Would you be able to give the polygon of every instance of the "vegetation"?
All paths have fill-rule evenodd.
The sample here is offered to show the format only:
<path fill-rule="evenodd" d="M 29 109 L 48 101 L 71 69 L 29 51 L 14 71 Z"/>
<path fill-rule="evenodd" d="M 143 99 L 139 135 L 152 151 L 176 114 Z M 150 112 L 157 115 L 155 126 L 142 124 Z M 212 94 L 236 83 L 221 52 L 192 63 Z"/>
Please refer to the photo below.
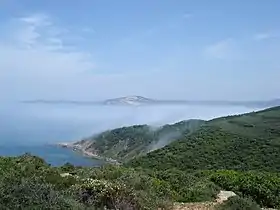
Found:
<path fill-rule="evenodd" d="M 128 162 L 125 166 L 154 170 L 159 174 L 163 174 L 169 170 L 171 174 L 162 178 L 166 181 L 172 183 L 174 187 L 178 186 L 183 186 L 188 183 L 187 178 L 179 180 L 177 184 L 171 178 L 176 176 L 180 172 L 184 178 L 184 174 L 193 175 L 195 181 L 197 177 L 203 180 L 204 186 L 214 186 L 207 189 L 204 193 L 218 186 L 222 189 L 233 191 L 241 196 L 250 197 L 261 206 L 280 208 L 280 181 L 279 183 L 280 171 L 280 106 L 266 110 L 237 116 L 232 116 L 215 119 L 207 122 L 199 129 L 187 136 L 185 136 L 161 149 L 149 153 L 145 156 L 136 158 Z M 180 192 L 182 201 L 190 201 L 188 191 L 182 187 Z M 209 200 L 209 195 L 202 199 Z"/>
<path fill-rule="evenodd" d="M 190 133 L 197 129 L 205 121 L 199 120 L 187 120 L 189 121 L 184 121 L 171 125 L 166 125 L 159 128 L 153 128 L 147 125 L 138 125 L 110 130 L 102 133 L 83 140 L 75 144 L 81 146 L 85 150 L 103 157 L 110 158 L 120 161 L 120 162 L 127 161 L 135 157 L 144 155 L 149 152 L 163 147 L 168 144 L 182 136 Z"/>
<path fill-rule="evenodd" d="M 248 198 L 244 198 L 236 196 L 232 197 L 230 197 L 227 201 L 216 207 L 217 210 L 261 210 L 261 209 L 258 204 L 257 204 L 252 200 Z"/>
<path fill-rule="evenodd" d="M 173 193 L 169 186 L 169 184 L 165 182 L 136 171 L 133 169 L 127 169 L 122 167 L 110 166 L 106 166 L 99 168 L 70 167 L 69 163 L 66 167 L 53 168 L 47 164 L 40 158 L 27 154 L 22 156 L 10 158 L 0 158 L 0 203 L 1 209 L 97 209 L 145 209 L 168 208 L 172 199 Z M 71 175 L 62 176 L 66 169 L 71 169 Z"/>
<path fill-rule="evenodd" d="M 269 109 L 265 111 L 236 116 L 220 118 L 210 121 L 196 131 L 187 136 L 185 136 L 161 149 L 149 153 L 145 156 L 134 159 L 127 164 L 130 166 L 148 168 L 160 170 L 164 170 L 172 168 L 176 168 L 183 171 L 190 170 L 231 169 L 244 171 L 251 170 L 255 170 L 273 172 L 280 172 L 280 107 Z"/>
<path fill-rule="evenodd" d="M 177 193 L 175 199 L 178 202 L 192 202 L 213 201 L 221 188 L 211 180 L 209 176 L 201 171 L 186 172 L 175 169 L 169 169 L 167 170 L 157 170 L 153 172 L 152 176 L 158 178 L 156 179 L 162 180 L 170 184 L 171 189 Z"/>
<path fill-rule="evenodd" d="M 219 210 L 227 209 L 231 210 L 252 209 L 257 210 L 261 207 L 280 208 L 280 106 L 262 111 L 236 116 L 231 116 L 215 119 L 207 122 L 199 121 L 187 121 L 153 130 L 147 126 L 133 126 L 109 131 L 84 141 L 82 144 L 89 143 L 87 149 L 91 148 L 107 156 L 116 157 L 123 161 L 130 160 L 122 166 L 105 165 L 99 168 L 83 167 L 75 167 L 68 163 L 61 167 L 52 167 L 39 158 L 28 154 L 14 158 L 10 157 L 0 159 L 0 203 L 1 209 L 122 209 L 171 209 L 174 202 L 195 202 L 214 201 L 219 190 L 229 190 L 234 192 L 238 195 L 221 204 L 215 205 Z M 172 142 L 163 148 L 149 152 L 161 139 L 177 131 L 183 133 L 177 141 L 175 137 L 170 138 Z"/>
<path fill-rule="evenodd" d="M 263 172 L 255 171 L 245 172 L 229 171 L 225 171 L 221 170 L 223 171 L 218 171 L 211 174 L 210 177 L 211 181 L 212 181 L 224 189 L 233 191 L 239 194 L 239 195 L 249 197 L 258 202 L 261 206 L 272 207 L 270 208 L 276 207 L 280 207 L 280 174 L 274 173 Z"/>

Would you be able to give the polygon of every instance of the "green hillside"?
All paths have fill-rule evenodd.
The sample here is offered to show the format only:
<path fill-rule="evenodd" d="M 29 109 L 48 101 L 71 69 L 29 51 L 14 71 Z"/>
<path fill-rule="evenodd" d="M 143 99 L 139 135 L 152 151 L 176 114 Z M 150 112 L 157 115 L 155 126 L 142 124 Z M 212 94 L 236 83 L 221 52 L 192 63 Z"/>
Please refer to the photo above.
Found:
<path fill-rule="evenodd" d="M 188 202 L 211 200 L 216 188 L 233 191 L 242 197 L 252 199 L 263 207 L 280 208 L 280 107 L 276 107 L 260 111 L 241 115 L 218 118 L 207 122 L 197 130 L 189 135 L 185 136 L 161 149 L 149 153 L 145 156 L 136 158 L 127 163 L 126 166 L 138 168 L 142 170 L 151 170 L 154 176 L 169 183 L 172 187 L 180 196 L 176 200 Z M 233 206 L 239 205 L 237 201 Z M 243 209 L 241 208 L 232 208 L 235 209 Z"/>
<path fill-rule="evenodd" d="M 258 112 L 234 116 L 224 117 L 205 122 L 201 121 L 185 121 L 155 129 L 145 125 L 127 127 L 105 132 L 94 137 L 84 140 L 80 143 L 96 150 L 101 154 L 113 156 L 115 151 L 117 157 L 123 160 L 135 157 L 123 166 L 106 165 L 99 168 L 89 167 L 77 167 L 67 164 L 62 167 L 51 167 L 41 159 L 28 154 L 17 157 L 0 157 L 0 203 L 1 209 L 120 209 L 128 210 L 133 209 L 178 209 L 171 206 L 177 202 L 203 202 L 208 201 L 213 204 L 218 193 L 222 190 L 231 190 L 238 196 L 222 204 L 217 205 L 218 209 L 261 209 L 259 207 L 280 208 L 280 107 L 277 107 Z M 157 145 L 164 137 L 169 140 L 163 143 L 168 145 L 160 149 L 139 156 L 138 151 L 148 151 L 155 149 Z M 126 150 L 122 149 L 123 141 L 127 143 Z M 176 133 L 180 134 L 179 140 L 175 140 Z"/>
<path fill-rule="evenodd" d="M 51 209 L 64 210 L 115 209 L 122 209 L 126 210 L 133 209 L 156 209 L 159 207 L 166 209 L 170 206 L 174 192 L 170 189 L 169 184 L 165 182 L 147 175 L 140 171 L 120 167 L 110 166 L 104 166 L 100 168 L 91 167 L 75 167 L 68 163 L 62 167 L 50 167 L 43 159 L 27 154 L 16 157 L 0 157 L 0 209 L 11 210 L 21 209 L 36 210 L 49 210 Z"/>
<path fill-rule="evenodd" d="M 280 106 L 262 111 L 236 116 L 232 116 L 215 119 L 207 122 L 198 130 L 187 136 L 183 137 L 163 148 L 152 152 L 143 157 L 132 160 L 129 165 L 135 167 L 141 166 L 145 168 L 162 169 L 176 168 L 182 170 L 196 170 L 223 169 L 246 170 L 255 170 L 280 172 Z"/>
<path fill-rule="evenodd" d="M 205 122 L 201 120 L 189 120 L 187 121 L 183 121 L 175 124 L 169 125 L 165 125 L 158 128 L 154 128 L 147 125 L 138 125 L 110 130 L 75 143 L 76 147 L 77 145 L 84 150 L 103 157 L 110 158 L 123 162 L 131 159 L 135 157 L 144 155 L 149 152 L 156 149 L 163 147 L 168 144 L 184 135 L 186 135 L 196 130 L 200 126 Z"/>

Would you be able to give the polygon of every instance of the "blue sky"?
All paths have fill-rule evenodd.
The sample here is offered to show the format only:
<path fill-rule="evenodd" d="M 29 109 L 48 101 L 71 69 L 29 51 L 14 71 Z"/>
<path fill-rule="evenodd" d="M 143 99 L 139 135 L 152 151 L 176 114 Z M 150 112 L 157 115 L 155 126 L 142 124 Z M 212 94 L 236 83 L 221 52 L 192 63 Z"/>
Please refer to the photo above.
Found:
<path fill-rule="evenodd" d="M 155 98 L 186 99 L 226 99 L 239 100 L 279 98 L 280 88 L 279 82 L 280 76 L 280 1 L 249 0 L 245 1 L 237 0 L 232 1 L 216 0 L 143 0 L 139 1 L 121 0 L 117 1 L 109 0 L 52 1 L 46 0 L 0 0 L 0 86 L 2 100 L 45 99 L 65 99 L 92 100 L 131 95 L 139 95 Z"/>

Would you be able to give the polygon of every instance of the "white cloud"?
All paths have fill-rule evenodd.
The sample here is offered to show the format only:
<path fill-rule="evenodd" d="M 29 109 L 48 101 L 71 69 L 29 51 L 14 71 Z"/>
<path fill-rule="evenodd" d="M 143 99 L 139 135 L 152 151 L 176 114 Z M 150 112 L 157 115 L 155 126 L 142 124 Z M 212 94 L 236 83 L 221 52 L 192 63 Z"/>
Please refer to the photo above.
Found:
<path fill-rule="evenodd" d="M 19 20 L 28 24 L 36 26 L 47 26 L 52 25 L 51 21 L 50 20 L 49 16 L 48 16 L 45 14 L 32 14 L 32 15 L 19 18 Z"/>
<path fill-rule="evenodd" d="M 229 38 L 230 39 L 225 39 L 208 46 L 205 48 L 203 53 L 208 57 L 216 59 L 224 59 L 233 58 L 235 49 L 234 43 L 233 39 Z"/>
<path fill-rule="evenodd" d="M 33 48 L 44 47 L 47 49 L 61 49 L 63 44 L 63 40 L 62 33 L 67 29 L 60 28 L 55 25 L 52 21 L 50 17 L 44 14 L 35 14 L 17 19 L 17 27 L 13 29 L 15 34 L 14 37 L 22 47 Z"/>
<path fill-rule="evenodd" d="M 18 36 L 17 38 L 20 43 L 24 44 L 24 46 L 29 48 L 33 46 L 31 45 L 37 44 L 35 43 L 38 38 L 40 38 L 40 34 L 37 32 L 36 31 L 36 27 L 32 25 L 30 25 L 19 31 Z"/>
<path fill-rule="evenodd" d="M 277 34 L 273 33 L 257 33 L 259 34 L 255 34 L 253 37 L 254 40 L 256 41 L 260 41 L 269 39 L 277 37 Z"/>
<path fill-rule="evenodd" d="M 159 69 L 160 72 L 155 72 L 144 75 L 149 71 L 140 64 L 138 68 L 139 61 L 127 60 L 136 55 L 129 56 L 123 48 L 127 46 L 135 48 L 135 43 L 142 47 L 141 37 L 132 37 L 133 43 L 122 43 L 110 51 L 121 52 L 125 55 L 119 58 L 124 60 L 124 64 L 115 64 L 106 58 L 103 61 L 102 65 L 109 65 L 107 73 L 95 74 L 96 64 L 91 52 L 80 48 L 79 39 L 75 40 L 71 45 L 67 44 L 70 36 L 72 41 L 73 32 L 65 26 L 60 26 L 48 15 L 38 14 L 11 20 L 5 23 L 0 23 L 0 75 L 0 88 L 2 92 L 0 100 L 7 98 L 21 100 L 42 98 L 47 99 L 70 99 L 93 100 L 97 98 L 103 98 L 127 95 L 140 95 L 159 98 L 195 98 L 200 99 L 214 97 L 218 98 L 227 97 L 222 94 L 230 92 L 241 93 L 236 88 L 232 89 L 232 77 L 227 75 L 221 80 L 222 84 L 218 84 L 216 74 L 209 80 L 209 74 L 205 74 L 205 69 L 215 71 L 217 66 L 212 66 L 212 60 L 201 63 L 200 51 L 183 51 L 166 54 L 159 66 L 151 64 L 151 68 Z M 236 49 L 238 46 L 233 39 L 225 39 L 208 46 L 204 49 L 204 55 L 212 59 L 230 59 L 240 54 Z M 121 74 L 111 74 L 114 69 L 127 66 L 132 67 Z M 194 94 L 191 87 L 195 86 L 199 82 L 204 84 Z M 174 75 L 173 69 L 177 69 L 175 65 L 179 65 L 181 69 L 187 69 L 181 75 L 178 70 Z M 140 36 L 147 36 L 159 33 L 157 27 L 155 33 L 152 29 L 146 34 Z M 220 70 L 226 74 L 226 69 L 234 67 L 224 65 Z M 134 65 L 138 70 L 139 75 L 128 71 L 132 70 Z M 258 63 L 254 62 L 252 69 L 258 68 Z M 255 93 L 256 84 L 249 95 Z M 205 94 L 205 87 L 210 88 L 209 92 Z M 188 60 L 192 63 L 185 67 Z M 82 34 L 86 34 L 81 30 L 76 30 Z M 172 55 L 177 58 L 172 60 Z M 164 68 L 167 73 L 162 73 Z M 240 85 L 240 90 L 245 86 Z M 144 45 L 143 51 L 147 50 Z M 166 23 L 161 27 L 166 27 Z M 188 57 L 186 52 L 190 53 Z M 177 60 L 181 55 L 181 59 Z"/>
<path fill-rule="evenodd" d="M 93 70 L 95 66 L 91 53 L 81 50 L 74 49 L 64 43 L 67 34 L 63 33 L 68 30 L 56 25 L 49 16 L 42 14 L 38 14 L 19 18 L 11 21 L 0 26 L 7 25 L 5 33 L 0 34 L 0 57 L 2 58 L 0 64 L 0 90 L 7 89 L 11 90 L 11 97 L 16 97 L 22 93 L 22 97 L 27 97 L 35 93 L 38 95 L 48 92 L 54 94 L 59 92 L 62 94 L 66 87 L 70 87 L 75 88 L 75 82 L 79 76 L 84 74 L 85 72 Z"/>

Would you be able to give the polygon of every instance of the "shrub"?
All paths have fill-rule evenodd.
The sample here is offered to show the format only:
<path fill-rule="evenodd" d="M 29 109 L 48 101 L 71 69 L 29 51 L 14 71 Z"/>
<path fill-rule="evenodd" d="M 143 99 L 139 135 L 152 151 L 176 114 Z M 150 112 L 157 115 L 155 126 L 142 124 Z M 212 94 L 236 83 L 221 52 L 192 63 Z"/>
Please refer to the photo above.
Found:
<path fill-rule="evenodd" d="M 161 205 L 165 205 L 175 198 L 176 194 L 174 190 L 172 190 L 170 184 L 162 179 L 158 179 L 142 171 L 138 171 L 134 169 L 117 166 L 106 166 L 99 169 L 95 169 L 91 174 L 90 178 L 95 179 L 102 179 L 109 180 L 113 182 L 122 183 L 130 189 L 134 189 L 134 190 L 140 203 L 147 203 L 147 206 L 153 205 L 154 206 Z"/>
<path fill-rule="evenodd" d="M 0 203 L 1 209 L 84 209 L 101 209 L 105 207 L 109 209 L 156 209 L 160 208 L 165 209 L 168 207 L 171 192 L 169 186 L 165 181 L 157 179 L 135 170 L 122 167 L 111 166 L 107 166 L 99 168 L 82 167 L 78 168 L 68 164 L 62 167 L 52 167 L 45 163 L 42 159 L 27 154 L 19 157 L 9 158 L 4 158 L 0 157 Z M 64 177 L 60 176 L 62 172 L 69 172 L 76 174 Z"/>
<path fill-rule="evenodd" d="M 72 164 L 68 162 L 66 163 L 62 166 L 60 168 L 62 172 L 71 172 L 75 170 L 75 166 Z"/>
<path fill-rule="evenodd" d="M 54 190 L 52 185 L 44 182 L 43 180 L 36 178 L 32 178 L 26 179 L 26 178 L 21 180 L 17 179 L 12 179 L 6 180 L 7 182 L 0 182 L 0 203 L 1 209 L 73 209 L 74 207 L 79 210 L 79 204 L 73 200 L 70 199 L 61 193 Z"/>
<path fill-rule="evenodd" d="M 103 209 L 105 208 L 110 209 L 139 209 L 140 205 L 137 200 L 135 193 L 131 190 L 130 190 L 124 185 L 118 183 L 114 183 L 103 180 L 86 179 L 83 184 L 75 185 L 72 189 L 75 195 L 76 192 L 77 199 L 82 203 L 83 203 L 87 206 L 92 206 Z"/>
<path fill-rule="evenodd" d="M 214 200 L 215 196 L 216 196 L 220 189 L 219 187 L 209 180 L 207 176 L 202 174 L 201 172 L 187 172 L 175 169 L 168 169 L 170 170 L 159 171 L 155 172 L 155 175 L 158 179 L 163 180 L 169 184 L 171 189 L 172 190 L 177 192 L 175 200 L 179 202 L 194 202 L 209 201 Z"/>
<path fill-rule="evenodd" d="M 233 191 L 239 195 L 243 195 L 247 197 L 250 197 L 258 203 L 259 205 L 271 208 L 276 208 L 280 207 L 280 179 L 279 175 L 271 173 L 253 172 L 255 171 L 247 172 L 242 172 L 226 170 L 223 170 L 212 173 L 211 178 L 212 181 L 220 186 L 224 189 Z"/>
<path fill-rule="evenodd" d="M 216 207 L 217 210 L 261 210 L 257 203 L 256 203 L 252 200 L 248 198 L 242 198 L 238 196 L 233 196 L 235 197 L 230 197 L 228 200 L 221 204 Z"/>

